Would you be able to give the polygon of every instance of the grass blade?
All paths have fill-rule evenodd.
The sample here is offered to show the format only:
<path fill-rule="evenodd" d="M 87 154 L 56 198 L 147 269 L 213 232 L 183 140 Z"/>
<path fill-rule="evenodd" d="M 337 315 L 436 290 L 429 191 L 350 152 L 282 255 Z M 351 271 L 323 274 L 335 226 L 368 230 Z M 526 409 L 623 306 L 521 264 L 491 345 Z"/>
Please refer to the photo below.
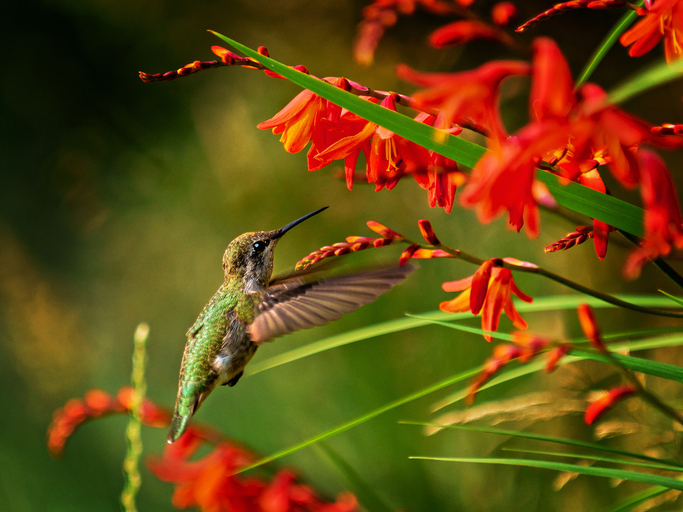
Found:
<path fill-rule="evenodd" d="M 671 467 L 673 466 L 657 463 L 651 463 L 627 461 L 623 459 L 597 456 L 593 455 L 558 452 L 517 448 L 511 448 L 503 447 L 500 449 L 504 451 L 525 453 L 537 455 L 543 455 L 556 457 L 575 458 L 615 464 L 623 464 L 634 465 L 642 467 L 667 471 L 674 471 L 683 472 L 683 467 Z"/>
<path fill-rule="evenodd" d="M 441 425 L 433 423 L 406 421 L 400 421 L 401 424 L 435 427 L 446 429 L 462 430 L 480 432 L 548 442 L 615 454 L 629 457 L 658 464 L 664 464 L 671 467 L 668 469 L 679 468 L 683 468 L 683 464 L 672 460 L 660 459 L 642 454 L 627 451 L 595 443 L 565 438 L 560 438 L 531 433 L 500 429 L 489 427 L 484 427 L 457 425 Z"/>
<path fill-rule="evenodd" d="M 581 465 L 539 460 L 496 458 L 475 458 L 443 457 L 411 456 L 410 459 L 421 460 L 428 460 L 452 462 L 461 462 L 481 464 L 492 464 L 541 468 L 564 472 L 572 472 L 586 475 L 640 482 L 683 491 L 683 481 L 674 478 L 651 474 L 619 469 L 579 466 Z"/>

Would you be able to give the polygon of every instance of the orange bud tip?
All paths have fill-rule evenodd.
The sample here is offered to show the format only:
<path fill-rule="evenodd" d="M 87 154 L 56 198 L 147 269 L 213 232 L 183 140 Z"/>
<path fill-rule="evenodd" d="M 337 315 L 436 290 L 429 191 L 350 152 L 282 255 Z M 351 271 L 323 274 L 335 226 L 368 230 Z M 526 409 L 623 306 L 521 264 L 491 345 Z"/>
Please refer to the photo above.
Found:
<path fill-rule="evenodd" d="M 422 219 L 418 221 L 418 225 L 422 235 L 425 240 L 430 244 L 436 246 L 440 245 L 440 242 L 438 238 L 435 234 L 431 225 L 430 221 Z"/>
<path fill-rule="evenodd" d="M 381 224 L 377 222 L 373 221 L 367 221 L 367 226 L 373 231 L 379 234 L 385 238 L 400 239 L 404 238 L 401 235 Z"/>
<path fill-rule="evenodd" d="M 401 266 L 405 265 L 411 260 L 414 253 L 419 249 L 419 245 L 413 244 L 403 251 L 399 259 L 398 265 Z"/>

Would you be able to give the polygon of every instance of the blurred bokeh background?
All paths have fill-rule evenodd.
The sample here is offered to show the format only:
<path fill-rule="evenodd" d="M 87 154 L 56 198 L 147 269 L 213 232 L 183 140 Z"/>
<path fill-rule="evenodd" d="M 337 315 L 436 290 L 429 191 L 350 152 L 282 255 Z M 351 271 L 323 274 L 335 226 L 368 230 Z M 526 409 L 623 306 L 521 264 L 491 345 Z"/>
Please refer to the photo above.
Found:
<path fill-rule="evenodd" d="M 444 242 L 483 258 L 510 256 L 535 262 L 594 287 L 610 292 L 652 290 L 668 284 L 648 268 L 638 283 L 623 284 L 619 270 L 627 250 L 613 243 L 605 262 L 599 264 L 589 244 L 561 254 L 543 255 L 543 247 L 573 230 L 574 224 L 544 214 L 542 236 L 534 241 L 508 230 L 503 220 L 481 227 L 472 212 L 455 207 L 451 215 L 428 207 L 426 193 L 408 178 L 389 193 L 360 185 L 348 192 L 333 166 L 314 173 L 306 171 L 305 152 L 290 156 L 271 133 L 255 126 L 273 115 L 299 91 L 296 86 L 252 70 L 220 68 L 168 83 L 142 84 L 136 72 L 165 72 L 195 60 L 212 60 L 210 45 L 221 43 L 205 30 L 214 29 L 252 47 L 266 45 L 272 56 L 288 64 L 305 64 L 316 76 L 346 76 L 376 89 L 413 92 L 394 77 L 394 65 L 404 62 L 419 70 L 467 70 L 490 58 L 520 58 L 486 42 L 455 50 L 430 50 L 425 37 L 447 20 L 420 12 L 400 20 L 381 42 L 372 68 L 362 68 L 352 61 L 352 46 L 363 0 L 214 1 L 140 0 L 28 0 L 5 3 L 0 23 L 1 176 L 0 189 L 0 382 L 4 405 L 0 428 L 0 511 L 119 511 L 126 417 L 115 417 L 86 425 L 72 438 L 61 461 L 49 458 L 43 439 L 53 411 L 91 388 L 113 392 L 129 382 L 134 329 L 142 320 L 150 325 L 147 374 L 149 398 L 172 407 L 186 332 L 222 280 L 221 257 L 228 242 L 244 231 L 274 229 L 324 204 L 331 209 L 291 231 L 278 247 L 275 270 L 285 270 L 309 252 L 350 235 L 371 235 L 364 222 L 371 219 L 418 237 L 417 219 L 428 218 Z M 219 388 L 196 416 L 261 454 L 270 454 L 482 362 L 492 348 L 481 339 L 432 326 L 348 346 L 243 379 L 236 388 Z M 453 388 L 415 402 L 329 440 L 329 444 L 395 509 L 418 511 L 453 510 L 575 510 L 605 506 L 621 491 L 600 480 L 582 479 L 555 493 L 552 473 L 535 470 L 469 466 L 407 460 L 409 455 L 481 456 L 490 454 L 502 440 L 469 433 L 446 433 L 426 438 L 418 427 L 396 424 L 399 419 L 430 420 L 429 407 Z M 255 361 L 355 328 L 433 309 L 452 296 L 441 291 L 440 283 L 470 275 L 475 267 L 458 261 L 425 261 L 413 277 L 378 302 L 323 328 L 296 333 L 260 349 Z M 620 13 L 580 12 L 553 19 L 524 37 L 546 34 L 556 37 L 576 73 Z M 353 487 L 338 468 L 321 452 L 309 448 L 280 461 L 328 497 Z M 626 106 L 655 123 L 681 121 L 680 85 L 671 85 L 635 99 Z M 526 380 L 481 396 L 494 401 L 534 390 L 592 385 L 586 369 Z M 662 53 L 634 61 L 617 47 L 600 67 L 594 78 L 607 89 Z M 143 471 L 140 510 L 171 510 L 171 487 Z M 578 329 L 572 313 L 526 316 L 533 330 L 559 336 L 577 335 Z M 605 330 L 667 323 L 628 313 L 602 313 Z M 590 439 L 591 432 L 576 414 L 546 422 L 554 433 Z M 533 297 L 568 292 L 557 285 L 521 276 L 518 285 Z M 523 93 L 504 103 L 511 129 L 525 123 L 526 99 Z M 400 249 L 390 248 L 347 257 L 349 265 L 397 259 Z M 166 431 L 144 430 L 145 455 L 162 452 Z M 519 6 L 522 20 L 550 7 L 549 2 L 531 1 Z M 478 8 L 485 13 L 494 2 L 481 2 Z M 681 163 L 666 155 L 673 171 Z"/>

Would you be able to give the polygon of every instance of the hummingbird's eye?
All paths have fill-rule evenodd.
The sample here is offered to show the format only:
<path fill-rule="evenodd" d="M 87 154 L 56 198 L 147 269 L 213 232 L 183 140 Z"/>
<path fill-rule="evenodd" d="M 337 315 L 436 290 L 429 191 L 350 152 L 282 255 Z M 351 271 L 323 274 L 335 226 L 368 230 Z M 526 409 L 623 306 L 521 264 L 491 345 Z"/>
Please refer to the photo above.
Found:
<path fill-rule="evenodd" d="M 262 241 L 258 241 L 253 243 L 252 248 L 252 253 L 254 254 L 258 254 L 262 252 L 266 249 L 267 245 L 268 244 Z"/>

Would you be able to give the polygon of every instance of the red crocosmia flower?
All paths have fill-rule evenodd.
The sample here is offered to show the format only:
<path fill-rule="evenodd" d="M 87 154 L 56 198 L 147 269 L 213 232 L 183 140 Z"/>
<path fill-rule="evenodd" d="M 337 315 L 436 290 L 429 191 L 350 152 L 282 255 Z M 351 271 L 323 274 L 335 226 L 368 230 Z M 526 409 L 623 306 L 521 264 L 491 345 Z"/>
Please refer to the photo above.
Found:
<path fill-rule="evenodd" d="M 551 349 L 548 353 L 546 361 L 545 372 L 550 373 L 556 369 L 558 364 L 566 355 L 571 349 L 571 345 L 564 343 Z"/>
<path fill-rule="evenodd" d="M 680 0 L 658 0 L 648 9 L 638 9 L 638 13 L 643 16 L 641 20 L 621 36 L 620 41 L 623 46 L 630 46 L 628 54 L 633 57 L 641 56 L 653 49 L 660 40 L 664 37 L 665 55 L 667 62 L 671 63 L 683 55 L 683 49 L 681 45 L 683 38 L 683 7 Z"/>
<path fill-rule="evenodd" d="M 293 511 L 328 512 L 351 512 L 357 509 L 357 502 L 354 495 L 347 493 L 340 494 L 336 503 L 329 504 L 321 502 L 310 487 L 304 485 L 296 484 L 294 475 L 287 471 L 280 471 L 275 477 L 270 484 L 259 497 L 260 510 L 264 512 L 288 512 Z"/>
<path fill-rule="evenodd" d="M 606 254 L 607 250 L 609 235 L 613 228 L 609 225 L 599 220 L 595 219 L 593 221 L 594 245 L 598 259 L 603 260 Z M 596 168 L 590 171 L 582 174 L 578 177 L 578 182 L 585 186 L 602 193 L 606 193 L 606 188 L 602 179 Z"/>
<path fill-rule="evenodd" d="M 683 248 L 683 220 L 680 206 L 674 183 L 664 163 L 655 153 L 648 151 L 639 151 L 638 156 L 642 173 L 642 185 L 641 190 L 645 211 L 644 219 L 645 239 L 641 247 L 630 255 L 623 270 L 624 274 L 630 278 L 638 277 L 643 265 L 649 260 L 668 254 L 674 247 L 679 249 Z"/>
<path fill-rule="evenodd" d="M 451 212 L 457 187 L 465 183 L 466 177 L 464 173 L 460 172 L 456 162 L 430 150 L 425 169 L 417 170 L 412 173 L 419 186 L 428 191 L 428 199 L 430 207 L 438 206 L 443 207 L 446 213 Z M 419 122 L 430 126 L 434 125 L 436 118 L 425 113 L 419 113 L 414 119 Z M 458 135 L 463 129 L 459 127 L 454 127 L 446 130 L 450 135 Z"/>
<path fill-rule="evenodd" d="M 565 119 L 569 113 L 574 101 L 573 95 L 574 85 L 568 64 L 555 42 L 548 38 L 541 37 L 535 39 L 533 43 L 534 56 L 532 71 L 532 82 L 530 96 L 530 117 L 537 121 L 552 119 Z"/>
<path fill-rule="evenodd" d="M 450 312 L 461 312 L 469 310 L 476 314 L 482 313 L 482 330 L 493 332 L 497 330 L 502 311 L 512 320 L 514 326 L 520 329 L 525 329 L 529 326 L 517 311 L 512 300 L 512 293 L 525 302 L 533 302 L 532 298 L 522 292 L 516 285 L 509 269 L 496 267 L 496 260 L 489 260 L 483 264 L 475 275 L 456 281 L 443 283 L 442 288 L 448 292 L 463 292 L 454 299 L 440 303 L 440 310 Z M 490 335 L 485 333 L 484 338 L 489 342 L 494 338 Z"/>
<path fill-rule="evenodd" d="M 483 22 L 475 20 L 459 20 L 443 26 L 433 32 L 429 37 L 429 42 L 432 47 L 439 48 L 468 43 L 475 40 L 500 40 L 500 33 L 492 26 Z"/>
<path fill-rule="evenodd" d="M 587 425 L 591 425 L 603 414 L 610 409 L 620 401 L 636 393 L 636 389 L 630 385 L 627 385 L 615 388 L 608 391 L 602 391 L 599 395 L 597 399 L 593 400 L 587 408 L 584 415 L 584 420 Z"/>
<path fill-rule="evenodd" d="M 258 509 L 258 498 L 266 486 L 263 482 L 256 479 L 243 479 L 233 473 L 253 461 L 253 456 L 244 450 L 226 442 L 220 442 L 212 452 L 196 461 L 188 460 L 203 443 L 191 428 L 179 441 L 166 447 L 162 457 L 148 460 L 147 466 L 159 479 L 176 485 L 172 500 L 173 505 L 180 509 L 198 507 L 202 510 L 220 512 L 247 512 Z"/>
<path fill-rule="evenodd" d="M 78 427 L 87 421 L 109 415 L 131 412 L 133 389 L 129 387 L 123 387 L 115 397 L 101 390 L 91 390 L 86 393 L 83 399 L 73 399 L 68 401 L 64 407 L 55 411 L 52 422 L 48 428 L 47 437 L 47 445 L 50 453 L 54 458 L 61 455 L 68 440 Z M 145 425 L 155 427 L 166 427 L 170 422 L 170 413 L 158 407 L 148 400 L 143 400 L 139 410 L 141 422 Z"/>
<path fill-rule="evenodd" d="M 519 332 L 513 332 L 513 344 L 504 344 L 495 346 L 491 358 L 487 359 L 484 363 L 482 372 L 476 377 L 471 385 L 466 401 L 467 405 L 472 405 L 476 393 L 491 377 L 512 360 L 518 360 L 522 363 L 526 363 L 532 358 L 548 347 L 550 342 L 546 339 Z"/>
<path fill-rule="evenodd" d="M 286 151 L 293 153 L 301 151 L 322 128 L 320 124 L 321 120 L 326 119 L 333 121 L 337 121 L 341 115 L 342 109 L 308 90 L 304 90 L 300 93 L 272 118 L 257 125 L 259 129 L 272 129 L 274 134 L 282 134 L 280 141 L 282 142 Z M 325 81 L 341 88 L 348 89 L 348 82 L 345 78 L 327 77 Z"/>
<path fill-rule="evenodd" d="M 408 173 L 417 172 L 426 167 L 429 160 L 429 152 L 424 148 L 382 127 L 365 120 L 365 126 L 353 135 L 339 139 L 317 155 L 318 160 L 330 161 L 342 158 L 346 160 L 347 184 L 352 180 L 356 162 L 361 150 L 366 154 L 366 175 L 369 183 L 374 183 L 377 191 L 383 188 L 392 189 L 404 174 Z M 381 102 L 381 106 L 396 111 L 394 96 L 389 95 Z"/>
<path fill-rule="evenodd" d="M 421 73 L 401 64 L 397 69 L 397 75 L 404 80 L 427 88 L 416 92 L 413 96 L 416 108 L 426 111 L 440 110 L 435 126 L 439 128 L 450 128 L 453 123 L 474 128 L 497 140 L 505 139 L 507 133 L 501 119 L 498 107 L 501 83 L 510 76 L 530 74 L 531 68 L 527 63 L 518 61 L 492 61 L 473 70 L 454 73 Z"/>
<path fill-rule="evenodd" d="M 502 27 L 507 25 L 517 17 L 518 12 L 516 7 L 512 2 L 503 1 L 494 5 L 491 12 L 491 20 L 497 25 Z"/>
<path fill-rule="evenodd" d="M 567 130 L 562 124 L 552 121 L 541 123 L 533 123 L 520 130 L 517 135 L 507 139 L 498 147 L 486 153 L 476 164 L 460 197 L 460 204 L 465 207 L 476 207 L 480 222 L 489 223 L 507 210 L 510 225 L 519 231 L 524 226 L 529 237 L 536 237 L 540 230 L 540 223 L 537 203 L 534 195 L 535 171 L 538 160 L 551 148 L 561 146 L 567 142 Z"/>
<path fill-rule="evenodd" d="M 602 339 L 601 332 L 599 325 L 597 322 L 594 311 L 588 304 L 583 303 L 578 306 L 577 311 L 579 319 L 582 329 L 594 348 L 603 352 L 607 350 Z"/>

